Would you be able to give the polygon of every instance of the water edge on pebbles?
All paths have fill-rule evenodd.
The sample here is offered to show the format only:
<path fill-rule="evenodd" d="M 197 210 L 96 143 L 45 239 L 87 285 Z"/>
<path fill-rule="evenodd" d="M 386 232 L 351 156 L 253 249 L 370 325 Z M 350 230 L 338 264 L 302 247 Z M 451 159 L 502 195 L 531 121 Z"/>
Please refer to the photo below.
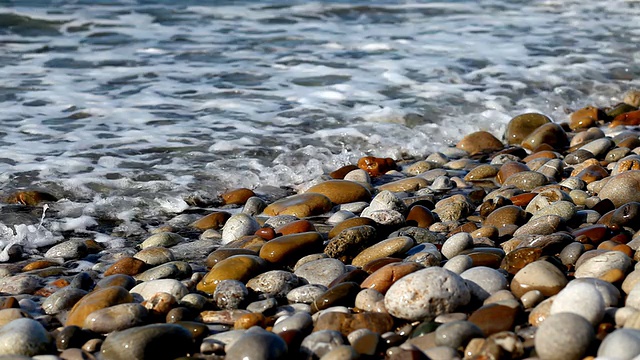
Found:
<path fill-rule="evenodd" d="M 421 159 L 364 158 L 300 186 L 297 194 L 279 189 L 235 189 L 217 195 L 223 200 L 217 208 L 191 206 L 171 220 L 129 236 L 121 243 L 107 244 L 66 234 L 29 252 L 13 246 L 0 270 L 0 354 L 20 356 L 51 355 L 51 359 L 83 358 L 90 359 L 164 359 L 186 357 L 208 359 L 358 358 L 404 358 L 408 356 L 443 356 L 469 359 L 500 358 L 580 359 L 591 356 L 630 358 L 639 355 L 640 289 L 637 279 L 640 242 L 640 134 L 636 103 L 600 109 L 580 109 L 566 119 L 568 123 L 553 122 L 541 113 L 514 116 L 501 138 L 482 131 L 466 135 L 454 147 Z M 45 203 L 56 204 L 55 196 L 30 192 L 5 199 L 25 213 Z"/>

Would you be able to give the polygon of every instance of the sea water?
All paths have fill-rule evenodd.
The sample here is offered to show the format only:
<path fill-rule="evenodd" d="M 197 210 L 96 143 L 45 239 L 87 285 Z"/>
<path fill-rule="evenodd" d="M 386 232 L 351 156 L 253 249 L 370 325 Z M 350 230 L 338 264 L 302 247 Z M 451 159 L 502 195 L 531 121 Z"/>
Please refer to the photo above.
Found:
<path fill-rule="evenodd" d="M 566 121 L 570 111 L 586 105 L 609 106 L 621 100 L 626 90 L 640 87 L 640 2 L 619 0 L 481 1 L 222 1 L 78 0 L 74 1 L 0 0 L 0 192 L 5 196 L 18 189 L 43 189 L 62 199 L 51 206 L 42 225 L 39 216 L 15 216 L 16 206 L 2 205 L 0 219 L 14 234 L 50 231 L 49 238 L 65 231 L 88 232 L 103 240 L 113 240 L 109 231 L 96 231 L 97 225 L 108 218 L 116 226 L 142 231 L 188 209 L 188 197 L 213 198 L 228 188 L 299 185 L 366 155 L 418 159 L 454 143 L 469 131 L 486 130 L 499 137 L 512 116 L 531 111 L 543 113 L 558 122 Z"/>

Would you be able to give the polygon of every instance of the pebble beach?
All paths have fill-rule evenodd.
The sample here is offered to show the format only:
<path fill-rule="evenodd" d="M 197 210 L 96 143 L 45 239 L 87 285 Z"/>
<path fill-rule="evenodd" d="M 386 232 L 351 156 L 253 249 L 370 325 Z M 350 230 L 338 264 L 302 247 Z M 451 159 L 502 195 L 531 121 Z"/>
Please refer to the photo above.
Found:
<path fill-rule="evenodd" d="M 455 145 L 416 159 L 364 157 L 294 188 L 280 187 L 237 188 L 221 193 L 210 205 L 196 204 L 155 227 L 139 239 L 109 245 L 71 234 L 54 235 L 38 225 L 24 229 L 36 240 L 29 249 L 17 242 L 6 247 L 0 267 L 0 359 L 294 359 L 633 359 L 640 356 L 640 133 L 640 91 L 629 91 L 621 103 L 602 108 L 587 106 L 556 120 L 538 112 L 513 116 L 502 135 L 481 131 L 465 134 Z M 21 190 L 3 200 L 17 213 L 46 215 L 46 209 L 60 200 L 43 190 Z"/>

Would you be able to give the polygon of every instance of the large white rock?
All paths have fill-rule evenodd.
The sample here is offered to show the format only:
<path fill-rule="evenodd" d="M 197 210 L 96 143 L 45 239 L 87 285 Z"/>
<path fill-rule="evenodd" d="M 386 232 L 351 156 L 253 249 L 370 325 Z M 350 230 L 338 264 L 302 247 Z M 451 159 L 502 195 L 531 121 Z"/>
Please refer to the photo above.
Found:
<path fill-rule="evenodd" d="M 593 325 L 599 324 L 605 313 L 605 304 L 600 292 L 596 288 L 593 284 L 585 283 L 580 283 L 573 285 L 569 285 L 557 294 L 556 298 L 553 303 L 550 310 L 550 314 L 566 312 L 573 313 L 583 317 Z"/>
<path fill-rule="evenodd" d="M 430 267 L 410 274 L 400 279 L 390 287 L 385 296 L 385 306 L 389 313 L 396 317 L 408 320 L 417 320 L 432 319 L 441 314 L 452 312 L 456 309 L 467 304 L 471 300 L 470 292 L 462 278 L 458 275 L 448 270 L 438 267 Z"/>

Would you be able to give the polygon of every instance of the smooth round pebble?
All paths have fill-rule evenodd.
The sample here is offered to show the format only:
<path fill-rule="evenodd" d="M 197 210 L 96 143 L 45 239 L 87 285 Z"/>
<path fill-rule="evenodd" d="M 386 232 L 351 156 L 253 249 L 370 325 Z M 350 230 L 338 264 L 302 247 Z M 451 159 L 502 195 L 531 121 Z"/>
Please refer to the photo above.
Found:
<path fill-rule="evenodd" d="M 634 359 L 640 355 L 640 330 L 636 329 L 617 329 L 606 336 L 600 345 L 597 352 L 597 356 L 606 359 Z"/>
<path fill-rule="evenodd" d="M 582 358 L 595 336 L 592 325 L 585 319 L 579 315 L 571 313 L 559 313 L 548 316 L 539 326 L 534 339 L 536 354 L 543 360 L 578 360 Z"/>
<path fill-rule="evenodd" d="M 0 328 L 0 355 L 17 355 L 32 356 L 45 353 L 48 349 L 52 339 L 49 333 L 38 321 L 27 318 L 21 318 L 12 321 Z"/>
<path fill-rule="evenodd" d="M 469 269 L 460 274 L 460 277 L 464 279 L 473 297 L 480 301 L 484 301 L 491 295 L 500 290 L 507 289 L 508 284 L 507 280 L 503 274 L 496 270 L 485 266 L 477 266 Z"/>
<path fill-rule="evenodd" d="M 288 350 L 286 342 L 280 336 L 256 326 L 254 326 L 246 331 L 239 339 L 226 349 L 226 354 L 225 359 L 230 360 L 242 360 L 246 359 L 257 360 L 267 360 L 284 359 Z"/>
<path fill-rule="evenodd" d="M 593 325 L 598 325 L 604 316 L 605 310 L 605 303 L 600 293 L 593 285 L 586 283 L 581 283 L 572 286 L 568 286 L 558 293 L 550 309 L 550 314 L 554 314 L 566 312 L 576 314 L 583 317 Z"/>
<path fill-rule="evenodd" d="M 469 249 L 473 247 L 473 240 L 472 236 L 468 233 L 464 232 L 460 232 L 451 236 L 446 240 L 442 246 L 441 252 L 447 259 L 451 259 L 457 255 L 464 250 Z"/>

